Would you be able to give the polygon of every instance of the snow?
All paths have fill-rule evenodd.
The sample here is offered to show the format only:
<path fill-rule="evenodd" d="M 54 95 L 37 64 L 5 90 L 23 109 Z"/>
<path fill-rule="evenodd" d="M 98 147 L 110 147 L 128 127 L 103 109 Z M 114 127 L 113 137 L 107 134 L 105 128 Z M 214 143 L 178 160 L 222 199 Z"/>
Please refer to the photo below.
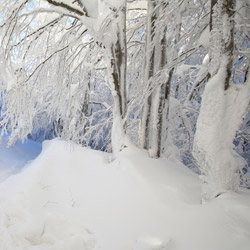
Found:
<path fill-rule="evenodd" d="M 203 31 L 201 34 L 199 39 L 198 44 L 203 46 L 205 47 L 209 46 L 210 37 L 209 26 L 207 26 Z"/>
<path fill-rule="evenodd" d="M 71 2 L 74 2 L 71 0 L 61 0 L 59 1 L 55 1 L 60 4 L 61 4 L 61 3 L 66 5 L 72 8 L 73 9 L 77 10 L 81 12 L 82 10 L 82 8 Z"/>
<path fill-rule="evenodd" d="M 204 65 L 208 65 L 209 61 L 209 54 L 207 54 L 204 58 L 202 64 Z"/>
<path fill-rule="evenodd" d="M 232 153 L 234 145 L 232 143 L 235 137 L 236 132 L 240 127 L 245 115 L 249 104 L 250 88 L 250 83 L 249 79 L 244 85 L 231 85 L 227 91 L 224 91 L 224 81 L 226 74 L 226 65 L 219 70 L 219 73 L 212 77 L 206 85 L 202 98 L 202 102 L 199 117 L 197 123 L 197 128 L 194 140 L 194 144 L 193 153 L 201 167 L 201 170 L 204 175 L 203 179 L 205 183 L 203 193 L 204 199 L 209 199 L 219 194 L 228 190 L 237 190 L 240 181 L 239 170 L 242 165 L 237 157 Z M 223 57 L 222 62 L 226 64 L 227 60 Z"/>
<path fill-rule="evenodd" d="M 86 0 L 82 1 L 84 5 L 85 9 L 86 8 L 88 15 L 94 18 L 97 18 L 98 16 L 99 8 L 99 4 L 98 2 L 100 1 L 96 0 Z"/>
<path fill-rule="evenodd" d="M 1 62 L 0 64 L 0 80 L 3 82 L 7 82 L 8 84 L 7 83 L 7 87 L 6 89 L 8 93 L 12 88 L 14 88 L 15 87 L 18 80 L 17 77 L 18 76 L 14 74 L 10 68 L 6 67 L 2 67 Z"/>
<path fill-rule="evenodd" d="M 126 147 L 119 153 L 114 161 L 110 162 L 110 154 L 83 148 L 74 144 L 57 139 L 43 143 L 42 151 L 38 157 L 24 167 L 21 172 L 11 175 L 0 184 L 0 250 L 83 250 L 117 250 L 168 250 L 212 250 L 248 250 L 250 243 L 250 191 L 241 189 L 238 193 L 230 193 L 224 194 L 208 203 L 202 205 L 200 201 L 201 182 L 197 176 L 178 162 L 174 163 L 167 159 L 150 159 L 146 152 L 135 147 L 126 139 Z M 11 153 L 15 159 L 18 148 L 25 159 L 27 153 L 33 159 L 33 142 L 29 141 L 25 146 L 19 145 Z M 11 155 L 5 158 L 6 147 L 0 149 L 1 159 L 5 160 L 5 169 L 9 167 L 8 162 L 12 161 Z"/>
<path fill-rule="evenodd" d="M 161 242 L 163 241 L 157 238 L 148 237 L 146 238 L 138 239 L 135 244 L 135 248 L 134 246 L 133 250 L 149 250 L 153 249 L 158 250 L 162 250 L 166 249 L 170 246 L 171 242 L 171 238 L 167 243 Z"/>

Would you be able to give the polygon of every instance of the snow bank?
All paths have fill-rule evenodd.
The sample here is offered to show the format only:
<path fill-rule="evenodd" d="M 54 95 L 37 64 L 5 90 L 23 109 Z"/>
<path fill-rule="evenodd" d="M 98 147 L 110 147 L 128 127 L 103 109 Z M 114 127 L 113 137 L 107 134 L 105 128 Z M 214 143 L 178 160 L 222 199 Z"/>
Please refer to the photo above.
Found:
<path fill-rule="evenodd" d="M 0 185 L 0 250 L 7 250 L 83 250 L 129 250 L 192 250 L 245 250 L 249 249 L 250 241 L 250 217 L 249 213 L 250 201 L 249 191 L 242 191 L 238 194 L 224 194 L 217 199 L 204 205 L 200 204 L 201 183 L 197 176 L 180 164 L 173 163 L 166 159 L 149 159 L 146 152 L 140 150 L 129 144 L 118 156 L 116 160 L 110 163 L 110 154 L 96 151 L 59 140 L 44 143 L 42 153 L 32 162 L 18 174 L 11 176 Z"/>

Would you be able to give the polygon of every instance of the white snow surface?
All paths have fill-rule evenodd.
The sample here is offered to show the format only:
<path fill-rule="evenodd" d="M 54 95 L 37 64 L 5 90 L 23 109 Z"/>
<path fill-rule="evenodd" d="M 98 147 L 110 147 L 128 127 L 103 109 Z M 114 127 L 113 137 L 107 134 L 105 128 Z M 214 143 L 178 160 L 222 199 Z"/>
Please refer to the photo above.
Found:
<path fill-rule="evenodd" d="M 0 184 L 0 250 L 137 250 L 249 250 L 250 242 L 250 191 L 241 189 L 236 193 L 226 193 L 205 204 L 200 203 L 201 182 L 197 176 L 180 163 L 174 163 L 166 159 L 150 159 L 145 151 L 141 150 L 126 142 L 127 147 L 120 152 L 115 160 L 110 162 L 110 154 L 83 148 L 74 144 L 55 139 L 44 143 L 41 154 L 34 160 L 26 165 L 19 173 L 11 175 Z M 14 159 L 18 148 L 22 151 L 24 158 L 26 154 L 33 154 L 29 150 L 34 146 L 26 147 L 18 144 L 17 149 L 13 151 Z M 0 148 L 1 161 L 5 156 L 6 148 Z M 7 156 L 5 169 L 8 169 L 8 162 L 12 159 Z"/>

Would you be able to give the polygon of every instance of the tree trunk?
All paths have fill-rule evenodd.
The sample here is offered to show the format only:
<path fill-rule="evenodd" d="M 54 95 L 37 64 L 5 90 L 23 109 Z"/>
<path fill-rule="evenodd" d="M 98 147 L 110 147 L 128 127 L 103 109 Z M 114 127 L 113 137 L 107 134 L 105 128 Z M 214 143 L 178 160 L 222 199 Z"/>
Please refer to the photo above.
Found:
<path fill-rule="evenodd" d="M 145 60 L 144 81 L 145 85 L 147 86 L 151 77 L 153 77 L 154 71 L 155 46 L 153 45 L 155 33 L 155 29 L 156 15 L 155 11 L 156 3 L 154 2 L 148 2 L 148 12 L 151 16 L 148 18 L 146 28 L 146 46 L 145 53 L 146 55 Z M 149 141 L 149 124 L 151 113 L 152 96 L 150 95 L 145 102 L 143 107 L 141 120 L 139 130 L 139 144 L 141 148 L 148 149 Z"/>
<path fill-rule="evenodd" d="M 166 120 L 168 116 L 169 98 L 169 84 L 168 77 L 163 70 L 166 63 L 166 26 L 161 24 L 157 27 L 162 21 L 161 19 L 164 15 L 166 9 L 167 3 L 159 2 L 157 6 L 156 2 L 148 2 L 148 11 L 152 17 L 148 19 L 147 28 L 146 60 L 145 75 L 145 83 L 157 82 L 157 85 L 148 99 L 143 108 L 140 130 L 140 146 L 149 150 L 149 155 L 154 158 L 157 158 L 161 156 L 162 148 L 163 133 L 167 135 L 167 125 Z"/>
<path fill-rule="evenodd" d="M 149 128 L 149 155 L 154 158 L 157 158 L 161 156 L 162 149 L 163 127 L 163 122 L 167 119 L 168 115 L 169 89 L 169 82 L 167 78 L 164 74 L 163 69 L 166 64 L 166 41 L 165 36 L 166 28 L 162 28 L 161 32 L 157 32 L 155 40 L 159 42 L 155 46 L 155 73 L 161 72 L 159 78 L 159 84 L 156 88 L 152 94 L 151 117 Z M 163 12 L 164 8 L 163 7 L 160 9 L 161 13 L 159 15 Z M 165 126 L 165 130 L 167 130 L 167 126 Z M 166 132 L 164 130 L 164 135 Z"/>
<path fill-rule="evenodd" d="M 116 42 L 111 44 L 111 60 L 110 58 L 111 80 L 112 88 L 111 88 L 114 101 L 113 108 L 113 120 L 111 140 L 112 146 L 113 158 L 115 158 L 118 152 L 122 149 L 124 145 L 125 127 L 125 123 L 123 119 L 126 111 L 126 103 L 127 105 L 126 96 L 126 80 L 127 62 L 126 39 L 126 0 L 123 4 L 118 11 L 117 9 L 116 32 Z"/>
<path fill-rule="evenodd" d="M 236 161 L 232 154 L 233 146 L 233 140 L 245 114 L 249 100 L 250 83 L 249 82 L 242 86 L 238 86 L 231 84 L 230 80 L 232 72 L 234 40 L 234 18 L 235 0 L 211 0 L 211 6 L 212 8 L 210 22 L 211 35 L 210 44 L 211 49 L 210 51 L 209 80 L 204 90 L 200 112 L 197 123 L 197 127 L 194 141 L 193 154 L 200 166 L 204 183 L 202 194 L 202 199 L 207 200 L 211 199 L 229 190 L 236 191 L 240 182 L 239 169 Z"/>

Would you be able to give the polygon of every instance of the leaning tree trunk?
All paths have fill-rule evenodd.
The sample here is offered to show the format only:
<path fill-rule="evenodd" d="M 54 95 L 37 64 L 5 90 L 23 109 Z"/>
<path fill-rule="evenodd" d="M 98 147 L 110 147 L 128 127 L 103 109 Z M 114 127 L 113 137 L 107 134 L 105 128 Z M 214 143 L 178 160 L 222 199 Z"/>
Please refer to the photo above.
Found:
<path fill-rule="evenodd" d="M 110 45 L 110 50 L 111 48 L 110 57 L 111 55 L 110 62 L 111 89 L 114 101 L 113 106 L 113 121 L 111 138 L 113 157 L 115 158 L 118 152 L 122 149 L 124 145 L 125 127 L 125 123 L 123 119 L 125 114 L 126 108 L 126 76 L 127 62 L 126 39 L 126 0 L 123 4 L 117 11 L 117 18 L 115 27 L 116 29 L 116 41 Z"/>
<path fill-rule="evenodd" d="M 210 55 L 209 80 L 204 90 L 200 112 L 197 123 L 197 128 L 194 141 L 193 153 L 200 167 L 203 181 L 202 200 L 208 200 L 218 196 L 223 192 L 232 191 L 236 191 L 240 183 L 240 177 L 237 163 L 232 154 L 233 146 L 233 140 L 245 114 L 249 100 L 250 82 L 240 86 L 237 86 L 231 83 L 231 79 L 233 63 L 234 41 L 234 18 L 235 0 L 211 0 L 210 37 Z"/>

